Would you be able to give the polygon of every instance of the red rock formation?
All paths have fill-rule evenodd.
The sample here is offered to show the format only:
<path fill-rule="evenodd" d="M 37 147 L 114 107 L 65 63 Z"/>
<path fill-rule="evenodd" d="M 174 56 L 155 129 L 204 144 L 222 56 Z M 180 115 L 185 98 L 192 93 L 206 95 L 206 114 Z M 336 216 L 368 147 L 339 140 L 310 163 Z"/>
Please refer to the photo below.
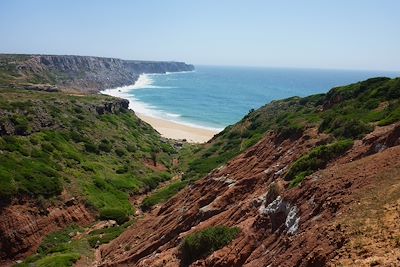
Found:
<path fill-rule="evenodd" d="M 113 242 L 100 248 L 101 259 L 100 264 L 104 266 L 124 265 L 135 266 L 180 266 L 179 244 L 187 234 L 215 225 L 238 226 L 242 231 L 232 243 L 203 259 L 193 263 L 192 266 L 312 266 L 335 265 L 333 261 L 344 255 L 342 251 L 353 238 L 349 232 L 342 219 L 352 215 L 355 204 L 362 200 L 360 196 L 373 188 L 378 188 L 377 177 L 400 167 L 399 124 L 386 127 L 378 128 L 361 141 L 357 141 L 352 149 L 345 155 L 328 165 L 326 169 L 317 172 L 307 177 L 300 187 L 289 189 L 283 178 L 288 168 L 295 160 L 315 146 L 326 141 L 327 136 L 317 134 L 315 130 L 310 130 L 296 140 L 285 140 L 281 142 L 273 135 L 269 135 L 249 150 L 184 190 L 175 197 L 140 220 Z M 395 176 L 394 181 L 400 182 L 400 176 Z"/>
<path fill-rule="evenodd" d="M 0 259 L 6 260 L 22 258 L 37 250 L 43 238 L 50 233 L 64 228 L 72 224 L 87 225 L 93 222 L 95 218 L 93 214 L 83 204 L 74 200 L 70 200 L 65 202 L 59 207 L 52 206 L 46 209 L 42 209 L 38 207 L 37 203 L 29 202 L 25 202 L 22 204 L 15 203 L 4 208 L 0 209 Z"/>

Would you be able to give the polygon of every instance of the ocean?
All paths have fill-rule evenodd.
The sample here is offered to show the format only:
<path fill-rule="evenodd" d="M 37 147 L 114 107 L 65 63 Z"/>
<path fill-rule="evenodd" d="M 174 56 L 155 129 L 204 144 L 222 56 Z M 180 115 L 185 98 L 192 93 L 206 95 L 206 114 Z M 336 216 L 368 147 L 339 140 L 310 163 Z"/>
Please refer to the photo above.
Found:
<path fill-rule="evenodd" d="M 348 84 L 379 76 L 394 77 L 400 76 L 398 72 L 337 70 L 305 69 L 266 68 L 248 67 L 232 67 L 196 66 L 196 70 L 192 72 L 187 72 L 160 74 L 142 74 L 134 85 L 117 88 L 107 89 L 103 93 L 128 99 L 130 103 L 130 108 L 136 112 L 149 116 L 176 122 L 190 126 L 215 130 L 219 131 L 229 125 L 238 121 L 252 109 L 256 109 L 274 100 L 295 96 L 305 96 L 318 93 L 324 93 L 334 87 Z"/>

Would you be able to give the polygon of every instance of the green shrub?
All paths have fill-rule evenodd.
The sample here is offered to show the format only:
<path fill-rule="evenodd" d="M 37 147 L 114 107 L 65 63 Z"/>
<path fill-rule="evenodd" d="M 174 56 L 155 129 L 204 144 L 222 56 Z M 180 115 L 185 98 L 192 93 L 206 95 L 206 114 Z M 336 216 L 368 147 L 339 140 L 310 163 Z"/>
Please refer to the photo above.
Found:
<path fill-rule="evenodd" d="M 82 167 L 85 171 L 93 172 L 94 174 L 95 170 L 94 167 L 90 165 L 86 164 L 83 164 Z"/>
<path fill-rule="evenodd" d="M 150 175 L 144 178 L 142 181 L 144 184 L 145 185 L 151 190 L 155 189 L 161 182 L 164 182 L 170 179 L 171 179 L 171 175 L 168 173 L 162 173 L 160 174 L 156 174 Z"/>
<path fill-rule="evenodd" d="M 76 253 L 66 253 L 62 254 L 54 254 L 50 256 L 45 257 L 39 260 L 35 263 L 35 266 L 42 267 L 62 267 L 73 266 L 76 261 L 80 259 L 80 254 Z"/>
<path fill-rule="evenodd" d="M 356 119 L 350 119 L 339 116 L 333 115 L 329 116 L 323 120 L 319 128 L 319 132 L 325 132 L 332 133 L 335 137 L 340 138 L 346 138 L 357 139 L 362 137 L 373 130 L 373 127 L 367 124 L 360 120 Z"/>
<path fill-rule="evenodd" d="M 231 228 L 224 226 L 217 226 L 208 228 L 199 232 L 194 233 L 186 237 L 180 247 L 181 254 L 182 256 L 182 260 L 185 265 L 188 265 L 194 261 L 207 256 L 213 252 L 220 249 L 228 244 L 238 236 L 240 229 L 236 227 Z"/>
<path fill-rule="evenodd" d="M 15 131 L 17 135 L 24 135 L 27 133 L 28 129 L 28 121 L 26 117 L 18 116 L 13 116 L 15 117 L 11 118 L 11 121 L 14 125 Z"/>
<path fill-rule="evenodd" d="M 306 176 L 321 168 L 324 168 L 328 162 L 338 157 L 344 153 L 353 146 L 353 140 L 342 140 L 336 142 L 332 144 L 319 146 L 311 150 L 307 155 L 303 156 L 293 163 L 285 177 L 288 180 L 292 180 L 292 186 L 299 184 Z"/>
<path fill-rule="evenodd" d="M 0 155 L 0 183 L 2 187 L 0 198 L 9 198 L 13 194 L 21 194 L 33 196 L 38 196 L 40 195 L 48 197 L 60 194 L 62 190 L 62 185 L 59 173 L 55 170 L 56 164 L 49 160 L 33 159 L 26 157 Z"/>
<path fill-rule="evenodd" d="M 49 143 L 42 143 L 41 146 L 42 150 L 49 152 L 53 152 L 54 151 L 54 147 Z"/>
<path fill-rule="evenodd" d="M 295 124 L 291 124 L 291 125 L 279 127 L 277 131 L 279 139 L 283 140 L 285 139 L 292 138 L 296 138 L 300 137 L 303 133 L 304 129 L 304 126 Z"/>
<path fill-rule="evenodd" d="M 106 143 L 102 142 L 101 144 L 100 142 L 98 149 L 101 151 L 107 152 L 111 152 L 112 149 L 112 145 L 110 143 Z"/>
<path fill-rule="evenodd" d="M 125 151 L 123 149 L 117 148 L 116 150 L 115 148 L 115 153 L 120 157 L 121 157 L 125 155 Z"/>
<path fill-rule="evenodd" d="M 141 209 L 145 211 L 149 210 L 149 209 L 155 205 L 160 203 L 165 202 L 172 197 L 181 190 L 187 185 L 187 181 L 179 181 L 174 183 L 173 183 L 167 187 L 157 191 L 144 199 L 141 205 Z"/>
<path fill-rule="evenodd" d="M 100 216 L 98 217 L 102 220 L 114 220 L 120 225 L 129 220 L 128 216 L 126 214 L 123 210 L 117 209 L 105 209 L 100 211 Z"/>
<path fill-rule="evenodd" d="M 136 152 L 137 149 L 135 145 L 133 145 L 129 144 L 128 146 L 127 144 L 127 151 L 130 152 Z"/>
<path fill-rule="evenodd" d="M 116 171 L 117 174 L 121 174 L 126 173 L 128 172 L 128 168 L 126 165 L 124 166 L 119 167 Z"/>
<path fill-rule="evenodd" d="M 391 111 L 389 113 L 386 117 L 379 121 L 378 125 L 381 126 L 383 126 L 391 124 L 396 122 L 400 120 L 400 107 L 398 107 L 398 108 Z"/>
<path fill-rule="evenodd" d="M 85 144 L 84 143 L 85 151 L 89 153 L 93 153 L 98 154 L 99 152 L 96 146 L 97 145 L 95 145 L 91 143 L 87 142 Z"/>
<path fill-rule="evenodd" d="M 54 232 L 45 237 L 42 242 L 37 251 L 41 254 L 47 254 L 57 252 L 65 252 L 66 250 L 65 244 L 67 244 L 71 239 L 70 233 L 80 231 L 80 228 L 76 226 L 70 226 L 60 231 Z"/>
<path fill-rule="evenodd" d="M 11 199 L 17 192 L 17 189 L 15 183 L 9 173 L 1 169 L 0 170 L 0 200 L 2 199 L 7 201 Z"/>
<path fill-rule="evenodd" d="M 208 173 L 215 168 L 225 163 L 239 153 L 239 147 L 236 146 L 235 149 L 229 151 L 221 154 L 217 156 L 214 156 L 203 159 L 203 158 L 193 160 L 193 161 L 189 163 L 189 169 L 185 174 L 183 179 L 186 180 L 195 180 L 199 178 Z"/>
<path fill-rule="evenodd" d="M 92 231 L 89 236 L 88 241 L 89 245 L 93 248 L 98 247 L 99 245 L 107 243 L 116 238 L 121 234 L 122 234 L 125 229 L 134 223 L 132 221 L 130 222 L 126 222 L 120 226 L 115 226 L 110 228 L 106 228 Z"/>
<path fill-rule="evenodd" d="M 71 131 L 69 134 L 71 139 L 75 142 L 78 143 L 87 141 L 87 139 L 84 135 L 80 133 L 75 131 Z"/>

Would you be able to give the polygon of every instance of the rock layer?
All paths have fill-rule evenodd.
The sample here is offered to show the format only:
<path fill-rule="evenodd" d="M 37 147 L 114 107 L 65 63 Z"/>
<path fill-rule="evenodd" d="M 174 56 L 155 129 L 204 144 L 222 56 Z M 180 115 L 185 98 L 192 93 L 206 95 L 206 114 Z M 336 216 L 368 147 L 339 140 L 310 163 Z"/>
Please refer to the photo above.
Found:
<path fill-rule="evenodd" d="M 50 233 L 67 227 L 73 224 L 83 225 L 88 225 L 95 220 L 94 214 L 79 201 L 74 199 L 62 201 L 59 205 L 55 205 L 47 207 L 41 207 L 37 201 L 32 201 L 26 200 L 19 203 L 14 203 L 4 208 L 0 209 L 0 259 L 6 260 L 1 264 L 6 264 L 7 259 L 14 259 L 21 258 L 36 251 L 44 237 Z"/>
<path fill-rule="evenodd" d="M 360 141 L 345 155 L 329 164 L 327 168 L 311 175 L 297 188 L 283 190 L 287 185 L 283 178 L 287 169 L 297 158 L 325 140 L 326 136 L 318 134 L 316 130 L 309 130 L 296 140 L 280 140 L 277 136 L 270 134 L 248 151 L 230 162 L 225 167 L 217 169 L 191 186 L 138 222 L 113 242 L 101 248 L 102 266 L 180 266 L 181 262 L 179 247 L 184 237 L 193 232 L 215 225 L 237 226 L 242 230 L 239 236 L 229 245 L 215 252 L 204 259 L 195 262 L 190 266 L 314 266 L 335 265 L 335 260 L 339 253 L 347 253 L 352 250 L 344 249 L 354 238 L 349 230 L 351 226 L 345 226 L 341 219 L 352 215 L 355 205 L 363 200 L 360 196 L 372 187 L 377 188 L 377 179 L 385 180 L 392 176 L 384 174 L 400 168 L 399 125 L 392 125 L 387 127 L 380 127 Z M 394 175 L 393 179 L 399 182 L 400 177 Z"/>

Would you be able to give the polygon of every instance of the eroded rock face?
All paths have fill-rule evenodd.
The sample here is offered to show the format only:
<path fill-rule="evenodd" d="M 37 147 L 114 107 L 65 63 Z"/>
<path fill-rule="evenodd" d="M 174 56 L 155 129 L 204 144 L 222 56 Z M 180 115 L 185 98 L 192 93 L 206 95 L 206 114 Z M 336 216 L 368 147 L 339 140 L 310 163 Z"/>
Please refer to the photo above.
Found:
<path fill-rule="evenodd" d="M 125 99 L 117 99 L 117 100 L 110 102 L 103 103 L 103 105 L 99 105 L 95 107 L 96 111 L 98 115 L 102 115 L 106 113 L 115 113 L 122 110 L 127 110 L 129 106 L 129 100 Z"/>
<path fill-rule="evenodd" d="M 296 233 L 299 227 L 299 223 L 300 219 L 299 215 L 299 211 L 297 207 L 283 200 L 281 196 L 278 196 L 274 201 L 267 206 L 265 206 L 265 201 L 262 205 L 259 210 L 260 214 L 263 216 L 268 216 L 271 222 L 273 231 L 284 225 L 287 233 L 292 234 Z"/>
<path fill-rule="evenodd" d="M 21 203 L 14 203 L 6 207 L 0 208 L 0 260 L 15 259 L 21 258 L 35 251 L 39 246 L 43 238 L 50 233 L 64 228 L 72 224 L 87 225 L 91 223 L 95 220 L 94 214 L 85 207 L 85 205 L 76 200 L 72 201 L 70 200 L 59 206 L 52 206 L 48 208 L 40 208 L 36 202 L 24 201 Z"/>
<path fill-rule="evenodd" d="M 113 242 L 100 248 L 101 266 L 127 265 L 132 266 L 180 266 L 180 257 L 179 246 L 185 236 L 196 231 L 215 225 L 237 226 L 241 229 L 239 236 L 229 245 L 215 252 L 204 259 L 194 262 L 191 266 L 328 266 L 332 260 L 351 237 L 341 226 L 338 220 L 346 214 L 351 215 L 353 205 L 359 194 L 372 185 L 378 174 L 400 167 L 400 146 L 394 146 L 373 154 L 368 151 L 380 141 L 394 135 L 396 131 L 394 127 L 383 127 L 374 131 L 375 141 L 367 141 L 370 136 L 359 142 L 345 155 L 329 165 L 326 169 L 312 174 L 297 188 L 289 189 L 287 183 L 283 178 L 289 165 L 302 155 L 321 142 L 324 137 L 311 130 L 307 134 L 307 138 L 301 137 L 295 140 L 285 140 L 277 143 L 275 135 L 269 135 L 245 153 L 230 162 L 223 168 L 215 170 L 206 177 L 191 185 L 165 204 L 144 217 Z"/>

